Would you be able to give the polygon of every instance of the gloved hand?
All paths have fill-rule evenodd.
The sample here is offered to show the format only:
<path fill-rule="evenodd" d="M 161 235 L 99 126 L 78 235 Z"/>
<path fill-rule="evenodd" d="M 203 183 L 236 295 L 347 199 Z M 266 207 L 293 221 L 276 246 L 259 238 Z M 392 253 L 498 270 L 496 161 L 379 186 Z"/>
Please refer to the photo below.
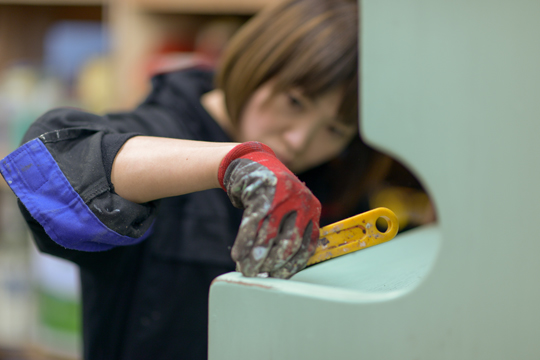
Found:
<path fill-rule="evenodd" d="M 266 145 L 256 142 L 248 142 L 239 145 L 232 149 L 221 162 L 218 176 L 220 184 L 227 193 L 234 206 L 244 209 L 243 219 L 231 253 L 233 259 L 237 265 L 237 270 L 246 276 L 255 276 L 259 273 L 267 272 L 271 277 L 288 278 L 303 268 L 315 250 L 318 242 L 319 234 L 320 202 L 300 180 L 277 159 L 273 151 Z"/>

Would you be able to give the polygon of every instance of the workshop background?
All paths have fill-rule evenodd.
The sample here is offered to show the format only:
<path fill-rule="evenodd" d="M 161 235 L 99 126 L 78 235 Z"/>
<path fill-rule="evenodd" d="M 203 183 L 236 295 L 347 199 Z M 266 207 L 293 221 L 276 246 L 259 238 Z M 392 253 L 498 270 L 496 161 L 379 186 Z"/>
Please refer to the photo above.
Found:
<path fill-rule="evenodd" d="M 200 62 L 211 64 L 215 62 L 228 39 L 250 16 L 265 5 L 270 0 L 237 0 L 224 2 L 220 0 L 192 0 L 186 1 L 156 0 L 0 0 L 0 159 L 16 148 L 29 124 L 46 111 L 57 106 L 72 106 L 98 113 L 127 109 L 137 104 L 146 94 L 151 74 Z M 77 269 L 69 263 L 38 253 L 28 234 L 17 207 L 16 199 L 0 176 L 0 359 L 20 360 L 47 359 L 80 359 L 80 308 Z"/>
<path fill-rule="evenodd" d="M 28 126 L 45 111 L 58 106 L 71 106 L 97 113 L 130 109 L 143 99 L 149 88 L 149 78 L 156 73 L 201 63 L 212 65 L 216 63 L 222 50 L 233 33 L 257 11 L 272 0 L 44 0 L 0 0 L 0 159 L 16 148 Z M 18 209 L 15 197 L 0 176 L 0 360 L 79 359 L 81 346 L 79 289 L 77 269 L 69 263 L 38 253 L 30 238 Z M 372 207 L 389 206 L 397 214 L 402 228 L 434 220 L 434 215 L 426 195 L 417 189 L 388 187 L 373 196 Z"/>

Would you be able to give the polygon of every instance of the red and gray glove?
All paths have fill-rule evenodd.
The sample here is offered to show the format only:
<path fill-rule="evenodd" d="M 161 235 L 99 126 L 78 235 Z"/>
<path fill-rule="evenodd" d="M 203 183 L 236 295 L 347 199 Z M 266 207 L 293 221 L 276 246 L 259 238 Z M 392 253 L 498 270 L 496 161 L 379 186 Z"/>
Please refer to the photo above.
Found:
<path fill-rule="evenodd" d="M 256 142 L 248 142 L 239 145 L 232 149 L 221 162 L 218 176 L 221 186 L 226 190 L 233 206 L 244 209 L 243 219 L 231 253 L 233 259 L 237 265 L 237 269 L 247 276 L 255 276 L 260 273 L 269 273 L 271 277 L 288 278 L 304 267 L 316 248 L 319 236 L 319 221 L 321 209 L 320 202 L 300 180 L 277 159 L 273 151 L 266 145 Z"/>

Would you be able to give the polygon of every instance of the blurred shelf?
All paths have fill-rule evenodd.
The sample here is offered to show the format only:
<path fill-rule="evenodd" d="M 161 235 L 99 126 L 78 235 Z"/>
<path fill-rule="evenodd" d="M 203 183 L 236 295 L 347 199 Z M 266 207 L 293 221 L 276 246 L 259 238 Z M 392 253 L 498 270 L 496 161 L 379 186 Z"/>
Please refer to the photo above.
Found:
<path fill-rule="evenodd" d="M 111 55 L 114 69 L 114 102 L 119 105 L 113 110 L 127 110 L 139 103 L 147 94 L 149 82 L 144 73 L 148 56 L 154 52 L 161 42 L 172 34 L 181 34 L 189 24 L 194 23 L 193 28 L 197 28 L 201 22 L 210 21 L 216 17 L 242 16 L 246 18 L 254 14 L 267 5 L 277 0 L 0 0 L 0 49 L 10 49 L 0 52 L 0 71 L 16 61 L 39 61 L 42 56 L 42 47 L 43 37 L 50 25 L 59 20 L 96 20 L 108 23 L 113 46 Z"/>
<path fill-rule="evenodd" d="M 0 5 L 26 5 L 49 6 L 86 6 L 91 5 L 100 6 L 106 4 L 106 1 L 100 0 L 0 0 Z"/>
<path fill-rule="evenodd" d="M 271 0 L 190 0 L 186 1 L 178 0 L 126 0 L 132 5 L 147 11 L 152 11 L 199 14 L 242 14 L 246 15 L 255 13 L 261 9 L 266 5 L 271 3 Z"/>
<path fill-rule="evenodd" d="M 139 8 L 144 11 L 154 11 L 183 13 L 210 14 L 252 14 L 258 11 L 265 6 L 271 3 L 271 0 L 230 0 L 226 1 L 222 0 L 190 0 L 186 1 L 164 0 L 117 0 L 119 1 Z M 51 6 L 58 5 L 73 6 L 96 5 L 107 5 L 115 0 L 0 0 L 0 5 L 32 5 Z"/>
<path fill-rule="evenodd" d="M 28 345 L 22 353 L 24 357 L 20 358 L 20 360 L 80 360 L 80 357 L 76 356 L 54 354 L 38 346 L 34 345 Z"/>
<path fill-rule="evenodd" d="M 6 0 L 0 0 L 0 50 L 0 71 L 12 64 L 20 61 L 31 62 L 39 62 L 42 58 L 44 36 L 51 25 L 58 21 L 66 20 L 101 21 L 103 17 L 103 6 L 95 0 L 27 0 L 22 1 Z M 95 1 L 94 5 L 87 5 L 82 1 Z"/>

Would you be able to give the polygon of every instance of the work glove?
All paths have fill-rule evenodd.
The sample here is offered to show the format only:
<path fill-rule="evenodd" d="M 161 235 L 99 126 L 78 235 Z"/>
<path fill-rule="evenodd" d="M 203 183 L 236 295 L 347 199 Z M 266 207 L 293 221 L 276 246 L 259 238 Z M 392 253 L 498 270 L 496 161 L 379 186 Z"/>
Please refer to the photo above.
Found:
<path fill-rule="evenodd" d="M 218 177 L 220 184 L 227 193 L 233 205 L 244 210 L 243 217 L 238 234 L 232 249 L 231 256 L 244 276 L 254 277 L 261 273 L 268 273 L 270 277 L 288 278 L 305 267 L 308 260 L 315 251 L 319 236 L 319 223 L 321 204 L 305 185 L 282 163 L 277 159 L 273 151 L 266 145 L 256 142 L 248 142 L 239 145 L 232 149 L 221 162 Z"/>

